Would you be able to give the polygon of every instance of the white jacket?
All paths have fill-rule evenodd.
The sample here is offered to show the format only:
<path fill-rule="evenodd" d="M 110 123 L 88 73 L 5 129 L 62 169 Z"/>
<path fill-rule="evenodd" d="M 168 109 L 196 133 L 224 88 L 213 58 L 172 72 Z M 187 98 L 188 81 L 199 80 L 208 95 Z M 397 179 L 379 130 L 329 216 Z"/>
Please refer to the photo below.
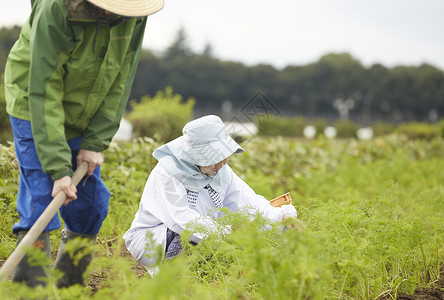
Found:
<path fill-rule="evenodd" d="M 161 165 L 157 164 L 150 174 L 144 189 L 139 208 L 132 223 L 131 227 L 123 236 L 127 248 L 132 255 L 146 267 L 154 263 L 154 258 L 146 257 L 152 250 L 147 249 L 147 231 L 152 233 L 154 244 L 162 246 L 165 251 L 166 235 L 167 228 L 179 234 L 193 221 L 211 228 L 216 226 L 214 219 L 221 216 L 209 194 L 207 189 L 200 190 L 195 207 L 190 208 L 187 197 L 187 191 L 181 182 L 169 175 Z M 241 208 L 246 209 L 252 216 L 258 212 L 272 222 L 281 221 L 284 214 L 290 214 L 296 217 L 297 213 L 293 205 L 285 205 L 280 208 L 272 207 L 267 199 L 257 194 L 226 165 L 224 168 L 228 168 L 230 174 L 227 188 L 219 194 L 223 200 L 223 206 L 232 211 L 237 211 Z M 201 233 L 195 232 L 190 239 L 197 243 L 204 237 Z"/>

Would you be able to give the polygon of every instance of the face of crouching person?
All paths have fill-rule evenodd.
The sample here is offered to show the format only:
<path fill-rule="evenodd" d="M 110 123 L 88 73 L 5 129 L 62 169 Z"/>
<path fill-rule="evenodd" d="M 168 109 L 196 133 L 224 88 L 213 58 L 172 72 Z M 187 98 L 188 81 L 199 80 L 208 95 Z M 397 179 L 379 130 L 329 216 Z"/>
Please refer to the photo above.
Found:
<path fill-rule="evenodd" d="M 215 164 L 208 166 L 198 166 L 198 167 L 202 174 L 211 177 L 215 176 L 220 169 L 228 163 L 228 158 L 225 159 Z"/>

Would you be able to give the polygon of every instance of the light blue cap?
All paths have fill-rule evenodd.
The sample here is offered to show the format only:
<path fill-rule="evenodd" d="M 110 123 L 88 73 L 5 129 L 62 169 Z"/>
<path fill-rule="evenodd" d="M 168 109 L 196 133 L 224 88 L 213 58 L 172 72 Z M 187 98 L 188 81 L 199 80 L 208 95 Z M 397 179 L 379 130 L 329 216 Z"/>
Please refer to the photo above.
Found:
<path fill-rule="evenodd" d="M 159 161 L 170 175 L 178 179 L 184 184 L 187 189 L 197 191 L 209 183 L 216 191 L 220 192 L 226 187 L 228 178 L 228 170 L 224 167 L 212 178 L 203 175 L 197 166 L 208 166 L 213 165 L 222 161 L 235 153 L 241 153 L 245 150 L 235 142 L 229 135 L 222 120 L 218 116 L 210 115 L 194 120 L 186 124 L 183 129 L 183 135 L 168 143 L 159 147 L 153 152 L 153 156 Z"/>

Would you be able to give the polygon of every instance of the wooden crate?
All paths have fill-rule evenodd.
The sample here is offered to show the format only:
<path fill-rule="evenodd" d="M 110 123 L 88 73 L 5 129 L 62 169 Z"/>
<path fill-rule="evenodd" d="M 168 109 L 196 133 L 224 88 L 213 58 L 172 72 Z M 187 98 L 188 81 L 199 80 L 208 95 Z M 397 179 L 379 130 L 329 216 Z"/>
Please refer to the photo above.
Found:
<path fill-rule="evenodd" d="M 289 193 L 285 193 L 287 194 L 284 194 L 271 200 L 270 199 L 270 204 L 274 207 L 280 207 L 283 205 L 292 204 L 292 199 Z"/>

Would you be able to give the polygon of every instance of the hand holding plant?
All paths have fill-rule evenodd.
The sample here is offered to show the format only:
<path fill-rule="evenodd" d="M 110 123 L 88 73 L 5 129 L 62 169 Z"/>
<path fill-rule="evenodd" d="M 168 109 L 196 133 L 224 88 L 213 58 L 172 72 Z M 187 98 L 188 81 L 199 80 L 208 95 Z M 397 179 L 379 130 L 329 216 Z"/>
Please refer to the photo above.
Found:
<path fill-rule="evenodd" d="M 282 218 L 283 223 L 286 227 L 286 229 L 289 229 L 294 228 L 298 231 L 302 231 L 307 228 L 306 227 L 303 223 L 303 222 L 299 220 L 295 217 L 289 214 L 284 214 Z"/>

